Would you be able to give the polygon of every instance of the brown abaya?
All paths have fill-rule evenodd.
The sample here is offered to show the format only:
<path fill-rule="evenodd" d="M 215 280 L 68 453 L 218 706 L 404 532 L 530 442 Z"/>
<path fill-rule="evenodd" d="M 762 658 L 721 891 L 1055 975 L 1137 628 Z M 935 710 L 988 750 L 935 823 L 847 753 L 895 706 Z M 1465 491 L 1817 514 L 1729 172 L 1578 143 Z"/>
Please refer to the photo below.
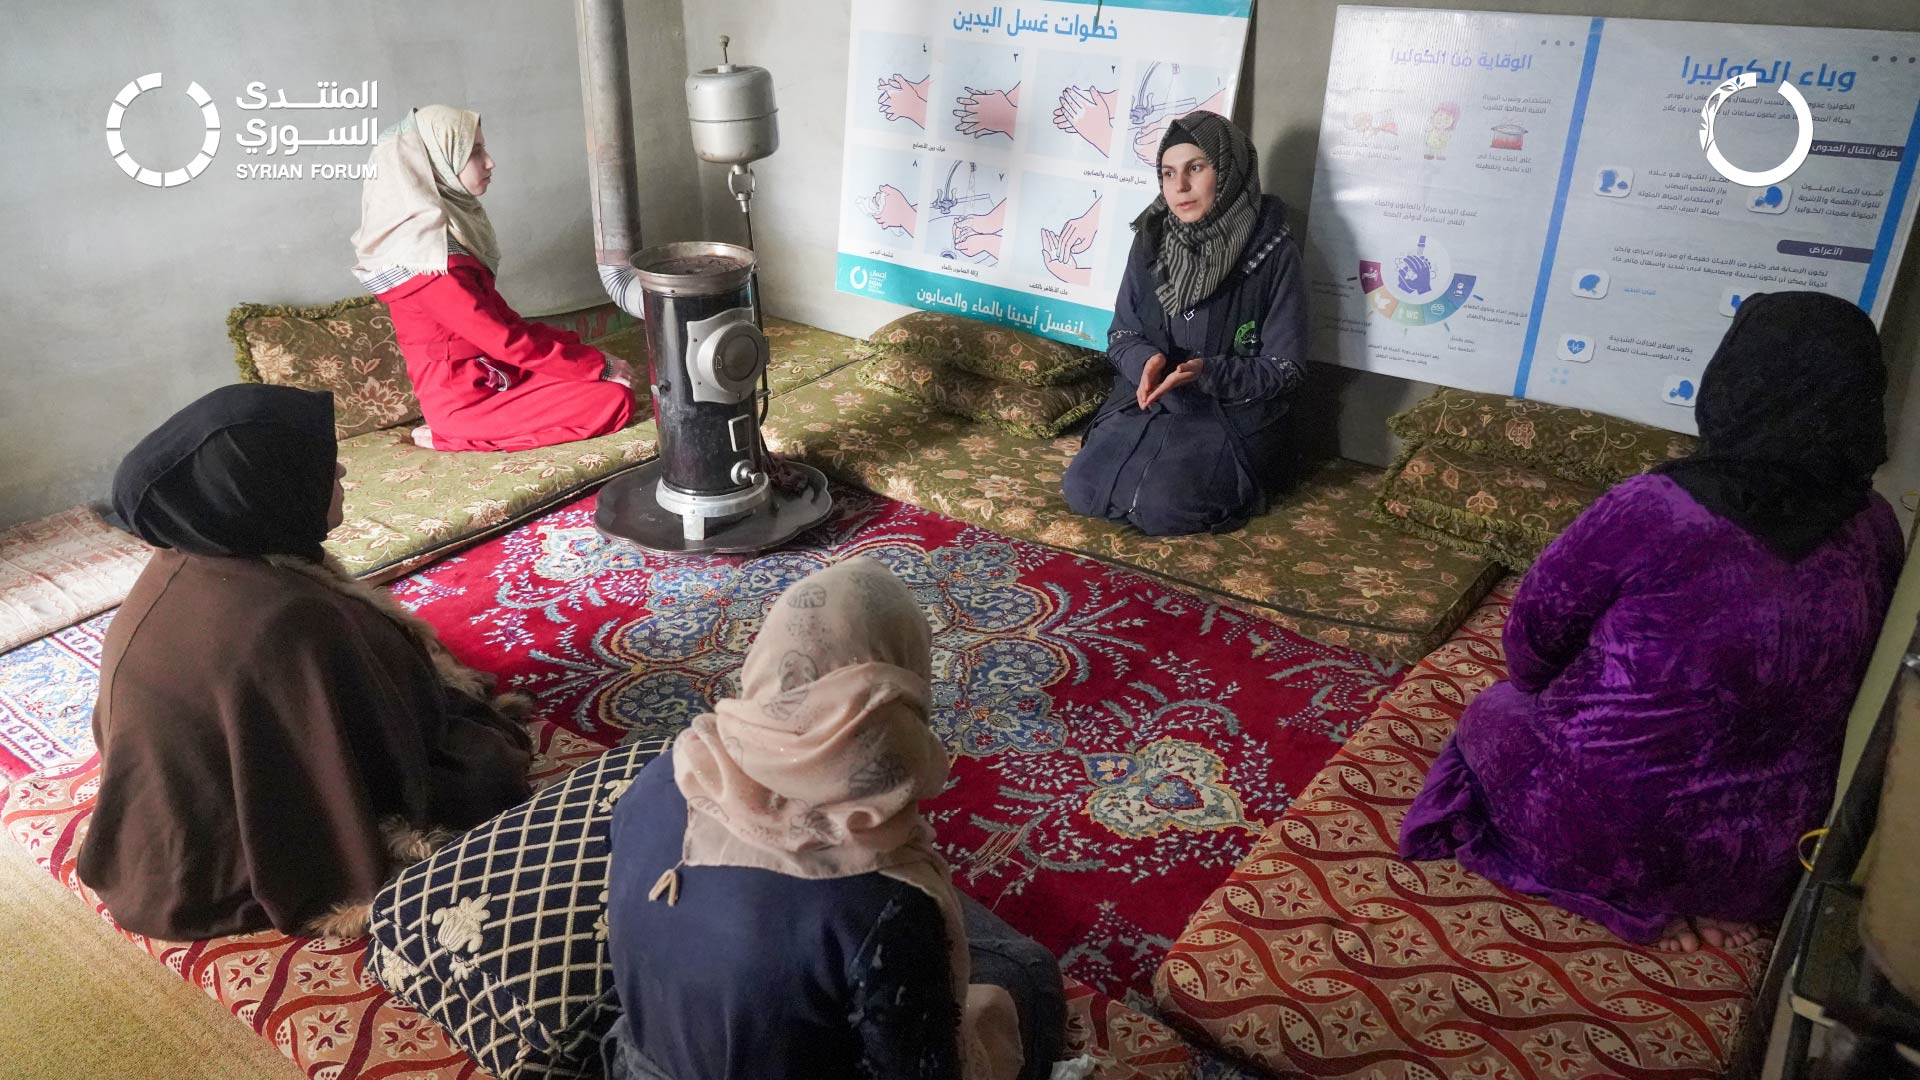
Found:
<path fill-rule="evenodd" d="M 115 509 L 131 529 L 161 547 L 109 628 L 93 729 L 102 759 L 102 784 L 78 870 L 124 928 L 172 941 L 272 928 L 290 933 L 360 933 L 373 895 L 397 867 L 429 851 L 435 835 L 477 823 L 528 796 L 529 740 L 490 693 L 492 678 L 458 665 L 427 628 L 378 591 L 353 581 L 321 557 L 335 462 L 329 397 L 285 388 L 232 385 L 191 405 L 134 449 L 115 479 Z"/>

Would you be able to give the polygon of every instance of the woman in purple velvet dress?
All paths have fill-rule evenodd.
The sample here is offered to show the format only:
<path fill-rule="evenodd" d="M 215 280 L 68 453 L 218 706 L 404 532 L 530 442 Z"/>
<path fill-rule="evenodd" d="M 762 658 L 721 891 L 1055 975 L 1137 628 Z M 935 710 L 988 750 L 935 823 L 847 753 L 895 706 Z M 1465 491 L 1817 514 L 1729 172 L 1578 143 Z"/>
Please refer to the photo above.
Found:
<path fill-rule="evenodd" d="M 1503 639 L 1511 677 L 1473 700 L 1403 823 L 1400 846 L 1407 859 L 1453 858 L 1489 879 L 1595 920 L 1626 940 L 1680 951 L 1743 944 L 1781 912 L 1795 883 L 1797 838 L 1821 822 L 1831 801 L 1847 716 L 1876 638 L 1904 552 L 1897 520 L 1868 484 L 1886 455 L 1882 400 L 1886 376 L 1875 326 L 1857 307 L 1827 294 L 1792 292 L 1748 297 L 1700 380 L 1698 452 L 1610 489 L 1543 553 L 1515 596 Z"/>

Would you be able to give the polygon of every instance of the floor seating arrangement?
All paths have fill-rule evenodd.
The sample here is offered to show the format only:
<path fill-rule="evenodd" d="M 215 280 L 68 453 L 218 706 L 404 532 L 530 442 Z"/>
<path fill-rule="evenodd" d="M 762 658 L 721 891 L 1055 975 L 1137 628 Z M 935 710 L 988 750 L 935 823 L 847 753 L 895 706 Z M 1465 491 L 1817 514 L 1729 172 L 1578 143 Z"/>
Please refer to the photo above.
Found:
<path fill-rule="evenodd" d="M 440 453 L 413 445 L 409 431 L 420 420 L 385 306 L 370 296 L 309 308 L 241 304 L 230 313 L 229 326 L 242 379 L 333 391 L 341 459 L 347 468 L 346 522 L 328 538 L 327 549 L 349 572 L 372 581 L 391 580 L 580 495 L 658 456 L 657 434 L 650 418 L 602 438 L 512 453 Z M 768 319 L 766 329 L 773 356 L 768 375 L 775 399 L 868 354 L 862 342 L 783 320 Z M 646 371 L 645 330 L 607 306 L 549 320 Z"/>
<path fill-rule="evenodd" d="M 1420 662 L 1308 785 L 1193 917 L 1155 976 L 1157 1007 L 1174 1028 L 1073 983 L 1073 1043 L 1100 1059 L 1097 1076 L 1191 1076 L 1197 1051 L 1224 1052 L 1262 1074 L 1368 1077 L 1716 1076 L 1751 1006 L 1751 995 L 1769 944 L 1676 957 L 1625 945 L 1586 921 L 1497 888 L 1449 863 L 1408 865 L 1394 856 L 1398 820 L 1465 704 L 1502 674 L 1498 635 L 1513 587 L 1501 585 L 1443 645 Z M 130 937 L 137 946 L 199 984 L 313 1075 L 456 1077 L 482 1075 L 448 1030 L 481 1050 L 476 1002 L 540 1035 L 493 1035 L 501 1055 L 485 1062 L 500 1075 L 539 1075 L 529 1046 L 556 1045 L 564 1021 L 536 1030 L 544 1008 L 571 1017 L 591 1015 L 598 988 L 566 986 L 566 964 L 545 979 L 527 967 L 450 1006 L 442 983 L 439 1009 L 427 1018 L 391 998 L 371 980 L 417 978 L 430 968 L 440 926 L 427 917 L 437 936 L 400 957 L 406 976 L 362 943 L 293 938 L 266 933 L 187 945 Z M 72 872 L 97 779 L 97 759 L 51 768 L 14 784 L 0 826 L 63 883 L 99 907 Z M 609 792 L 606 768 L 634 767 L 633 760 L 543 721 L 534 727 L 541 752 L 535 771 L 543 786 L 577 774 L 575 805 L 590 815 Z M 485 874 L 436 877 L 424 866 L 417 880 L 402 879 L 385 898 L 391 911 L 437 887 L 436 911 L 513 899 L 514 890 L 487 890 Z M 506 960 L 483 936 L 464 959 L 477 964 Z M 484 855 L 501 832 L 485 826 L 465 842 Z M 458 916 L 441 919 L 457 935 Z"/>
<path fill-rule="evenodd" d="M 1379 487 L 1377 509 L 1397 529 L 1431 539 L 1464 554 L 1490 559 L 1521 571 L 1594 500 L 1613 484 L 1692 451 L 1697 441 L 1692 437 L 1584 410 L 1444 387 L 1387 423 L 1404 448 Z"/>
<path fill-rule="evenodd" d="M 275 1043 L 304 1074 L 339 1080 L 482 1080 L 490 1074 L 440 1024 L 394 998 L 373 977 L 368 939 L 295 938 L 270 931 L 190 943 L 165 942 L 122 931 L 132 945 L 197 985 L 257 1033 Z M 23 778 L 10 786 L 0 827 L 40 865 L 112 923 L 100 899 L 78 880 L 75 868 L 97 790 L 100 762 L 93 756 Z M 1193 1076 L 1191 1050 L 1167 1026 L 1068 979 L 1067 1052 L 1092 1057 L 1097 1080 L 1173 1080 Z M 607 756 L 604 748 L 546 722 L 533 724 L 537 751 L 532 774 L 542 789 Z M 515 1048 L 498 1077 L 577 1075 L 513 1067 Z"/>
<path fill-rule="evenodd" d="M 932 351 L 973 357 L 972 382 L 994 384 L 1001 422 L 1051 428 L 1065 415 L 1085 416 L 1085 396 L 1062 396 L 1086 381 L 1087 353 L 1009 331 L 967 328 L 923 313 L 884 327 L 871 344 L 783 320 L 769 319 L 771 407 L 769 445 L 865 487 L 987 528 L 1140 569 L 1256 612 L 1310 637 L 1409 663 L 1441 641 L 1502 572 L 1493 561 L 1388 527 L 1372 511 L 1381 474 L 1357 463 L 1331 462 L 1240 534 L 1161 539 L 1067 514 L 1057 484 L 1078 438 L 1025 438 L 881 387 L 901 384 L 900 361 Z M 414 447 L 408 433 L 418 417 L 384 307 L 368 296 L 309 309 L 240 305 L 228 318 L 242 377 L 333 391 L 349 488 L 345 523 L 328 541 L 329 552 L 354 574 L 388 581 L 582 493 L 656 456 L 657 441 L 651 419 L 599 439 L 509 454 L 446 454 Z M 1071 381 L 1029 389 L 1055 407 L 1045 420 L 1030 418 L 1033 393 L 1018 401 L 1016 420 L 1006 419 L 1008 389 L 1028 389 L 1017 377 L 1053 378 L 1047 363 Z M 599 346 L 639 363 L 645 359 L 643 328 L 628 325 L 596 339 Z M 590 336 L 607 316 L 590 313 L 572 318 L 575 331 Z"/>
<path fill-rule="evenodd" d="M 768 445 L 843 480 L 981 527 L 1155 575 L 1217 603 L 1246 610 L 1313 639 L 1410 664 L 1438 645 L 1505 571 L 1490 559 L 1461 553 L 1392 528 L 1373 513 L 1381 471 L 1349 461 L 1326 462 L 1263 515 L 1235 533 L 1171 537 L 1149 537 L 1126 526 L 1070 515 L 1059 482 L 1080 441 L 1075 434 L 1046 439 L 1019 436 L 873 386 L 863 374 L 882 359 L 858 361 L 776 401 L 766 429 Z"/>
<path fill-rule="evenodd" d="M 864 342 L 778 319 L 766 325 L 773 352 L 768 445 L 848 482 L 941 516 L 950 549 L 980 551 L 1008 536 L 1086 558 L 1028 549 L 1101 576 L 1136 570 L 1204 603 L 1204 619 L 1276 625 L 1322 643 L 1372 654 L 1388 693 L 1355 707 L 1323 768 L 1300 788 L 1322 756 L 1304 762 L 1274 812 L 1243 823 L 1242 838 L 1168 915 L 1166 935 L 1235 858 L 1157 966 L 1141 961 L 1133 1006 L 1069 977 L 1069 1049 L 1113 1080 L 1223 1075 L 1222 1058 L 1258 1074 L 1375 1078 L 1716 1077 L 1745 1021 L 1770 941 L 1678 957 L 1624 944 L 1590 922 L 1498 888 L 1449 862 L 1411 865 L 1396 858 L 1398 823 L 1469 700 L 1503 674 L 1500 631 L 1520 568 L 1607 485 L 1687 450 L 1680 437 L 1570 410 L 1446 390 L 1393 420 L 1408 449 L 1387 473 L 1344 460 L 1318 464 L 1265 515 L 1234 534 L 1161 538 L 1068 514 L 1058 488 L 1098 382 L 1073 350 L 911 315 Z M 372 940 L 297 939 L 270 932 L 186 944 L 125 935 L 273 1042 L 307 1075 L 333 1079 L 588 1076 L 611 1012 L 604 962 L 605 827 L 620 789 L 669 736 L 642 730 L 616 749 L 545 719 L 535 721 L 537 796 L 402 874 L 381 896 Z M 542 559 L 593 580 L 615 559 L 572 501 L 658 452 L 651 420 L 602 439 L 512 454 L 443 454 L 414 447 L 407 431 L 418 418 L 382 306 L 365 298 L 305 309 L 241 306 L 229 321 L 243 378 L 333 390 L 349 488 L 345 521 L 328 550 L 359 576 L 390 581 L 536 517 L 514 558 Z M 0 830 L 111 922 L 73 870 L 98 786 L 98 758 L 82 754 L 12 783 Z M 1086 777 L 1123 811 L 1118 819 L 1142 836 L 1165 833 L 1160 797 L 1217 795 L 1217 784 L 1146 754 L 1085 754 Z M 640 329 L 599 311 L 564 323 L 639 368 L 646 353 Z M 409 577 L 400 599 L 422 602 L 444 586 L 438 569 Z M 511 602 L 564 623 L 561 599 L 526 595 Z M 1033 762 L 1068 759 L 1059 740 L 1021 751 Z M 529 873 L 518 854 L 532 848 L 547 860 Z M 964 379 L 930 359 L 950 351 Z"/>
<path fill-rule="evenodd" d="M 113 528 L 88 507 L 77 507 L 0 531 L 0 653 L 72 625 L 120 603 L 147 562 L 149 550 L 140 540 Z"/>
<path fill-rule="evenodd" d="M 1612 1076 L 1706 1079 L 1721 1076 L 1747 1017 L 1772 944 L 1765 938 L 1735 949 L 1676 954 L 1626 944 L 1592 922 L 1500 888 L 1448 861 L 1410 865 L 1396 857 L 1399 824 L 1439 749 L 1473 696 L 1505 675 L 1499 640 L 1513 586 L 1503 584 L 1446 643 L 1419 663 L 1196 913 L 1154 977 L 1158 1004 L 1182 1032 L 1274 1074 L 1422 1080 L 1477 1076 L 1535 1080 Z"/>

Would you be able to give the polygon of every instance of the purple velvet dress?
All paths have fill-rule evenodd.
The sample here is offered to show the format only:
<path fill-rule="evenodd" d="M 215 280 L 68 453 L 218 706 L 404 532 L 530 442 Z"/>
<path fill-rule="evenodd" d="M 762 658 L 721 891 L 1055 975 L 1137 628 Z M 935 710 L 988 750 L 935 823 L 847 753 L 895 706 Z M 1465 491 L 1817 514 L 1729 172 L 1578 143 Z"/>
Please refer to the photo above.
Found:
<path fill-rule="evenodd" d="M 1511 677 L 1477 696 L 1430 772 L 1402 827 L 1401 850 L 1408 859 L 1458 858 L 1465 867 L 1516 891 L 1543 896 L 1633 942 L 1651 942 L 1679 915 L 1764 923 L 1780 915 L 1797 875 L 1796 842 L 1803 832 L 1820 824 L 1831 801 L 1847 715 L 1873 648 L 1904 552 L 1895 514 L 1878 496 L 1808 556 L 1789 563 L 1737 525 L 1706 510 L 1670 478 L 1645 474 L 1613 487 L 1546 550 L 1515 596 L 1503 639 Z"/>

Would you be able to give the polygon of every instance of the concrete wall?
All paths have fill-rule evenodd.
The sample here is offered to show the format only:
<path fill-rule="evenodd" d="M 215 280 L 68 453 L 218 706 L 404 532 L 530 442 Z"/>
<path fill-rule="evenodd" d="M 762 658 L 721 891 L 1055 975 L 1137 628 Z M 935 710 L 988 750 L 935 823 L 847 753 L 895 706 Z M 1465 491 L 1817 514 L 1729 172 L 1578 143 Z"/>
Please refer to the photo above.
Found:
<path fill-rule="evenodd" d="M 731 34 L 735 59 L 772 70 L 781 109 L 783 146 L 760 165 L 756 224 L 766 300 L 773 311 L 845 333 L 862 335 L 905 309 L 833 291 L 838 219 L 831 209 L 839 191 L 851 10 L 845 0 L 773 5 L 759 0 L 687 0 L 685 22 L 690 62 L 697 67 L 715 63 L 717 34 Z M 1236 119 L 1249 126 L 1261 154 L 1264 185 L 1295 208 L 1296 233 L 1304 238 L 1336 0 L 1258 0 Z M 1404 5 L 1586 15 L 1920 30 L 1920 5 L 1906 0 L 1742 0 L 1507 0 L 1485 3 L 1454 2 Z M 1431 391 L 1426 384 L 1323 366 L 1302 419 L 1337 431 L 1339 452 L 1384 465 L 1394 450 L 1383 420 Z M 1892 498 L 1920 487 L 1920 285 L 1920 251 L 1909 250 L 1884 328 L 1892 374 L 1889 405 L 1897 422 L 1893 461 L 1882 473 L 1881 489 Z M 708 230 L 716 238 L 738 237 L 737 216 L 714 174 L 702 186 Z"/>
<path fill-rule="evenodd" d="M 235 377 L 224 317 L 235 302 L 319 303 L 355 294 L 349 237 L 358 222 L 360 183 L 352 180 L 241 180 L 234 165 L 259 161 L 234 142 L 249 117 L 294 118 L 306 139 L 360 119 L 361 112 L 248 112 L 235 101 L 256 78 L 296 102 L 314 99 L 316 80 L 380 80 L 379 126 L 397 121 L 411 104 L 450 103 L 477 109 L 498 168 L 486 202 L 503 246 L 502 291 L 524 313 L 588 306 L 604 298 L 593 269 L 583 122 L 571 3 L 476 4 L 437 0 L 400 4 L 345 0 L 324 5 L 161 4 L 152 0 L 99 0 L 65 7 L 9 2 L 4 63 L 0 63 L 0 125 L 9 145 L 0 173 L 0 246 L 9 264 L 0 282 L 0 526 L 103 496 L 119 458 L 143 434 L 198 394 Z M 681 102 L 685 59 L 680 0 L 628 0 L 646 235 L 650 242 L 697 236 L 695 177 L 683 106 L 663 111 L 656 102 Z M 125 121 L 127 147 L 136 159 L 168 168 L 185 164 L 200 140 L 201 117 L 178 88 L 196 80 L 212 94 L 222 119 L 222 144 L 209 170 L 183 187 L 162 190 L 136 184 L 110 163 L 103 130 L 107 107 L 125 82 L 158 69 L 167 85 L 136 100 Z M 287 162 L 363 162 L 366 148 L 304 148 Z"/>
<path fill-rule="evenodd" d="M 250 114 L 233 101 L 256 78 L 300 101 L 316 79 L 380 79 L 383 125 L 412 103 L 461 102 L 482 111 L 499 170 L 487 202 L 507 253 L 501 285 L 509 300 L 529 314 L 580 306 L 600 299 L 592 269 L 583 137 L 571 4 L 473 6 L 437 0 L 398 5 L 342 0 L 317 13 L 273 6 L 190 11 L 145 0 L 106 0 L 58 12 L 12 4 L 5 64 L 0 66 L 0 122 L 12 149 L 0 173 L 0 245 L 13 263 L 1 280 L 0 526 L 103 495 L 117 459 L 147 429 L 201 392 L 233 377 L 223 316 L 238 300 L 314 304 L 354 293 L 348 237 L 358 220 L 358 182 L 237 180 L 234 165 L 255 162 L 233 140 Z M 850 20 L 847 0 L 628 0 L 645 240 L 741 237 L 741 221 L 718 170 L 692 160 L 680 84 L 687 70 L 717 62 L 719 33 L 732 35 L 735 59 L 771 68 L 781 102 L 782 150 L 757 166 L 756 223 L 768 307 L 780 314 L 860 336 L 903 310 L 832 289 Z M 1303 236 L 1336 3 L 1331 0 L 1262 0 L 1255 16 L 1239 113 L 1261 149 L 1265 184 L 1292 204 Z M 167 191 L 135 184 L 108 163 L 102 127 L 108 103 L 124 82 L 152 70 L 205 85 L 221 108 L 225 137 L 211 170 L 188 185 Z M 1920 29 L 1920 5 L 1898 0 L 1744 0 L 1736 15 L 1723 0 L 1506 0 L 1505 10 Z M 1429 391 L 1427 386 L 1324 366 L 1301 418 L 1327 430 L 1342 454 L 1383 464 L 1394 450 L 1381 421 Z M 1880 487 L 1895 498 L 1920 484 L 1920 256 L 1910 250 L 1886 325 L 1895 453 Z M 199 115 L 172 88 L 142 96 L 128 113 L 127 144 L 137 159 L 183 163 L 198 137 Z M 286 161 L 364 161 L 363 149 L 308 149 Z"/>

